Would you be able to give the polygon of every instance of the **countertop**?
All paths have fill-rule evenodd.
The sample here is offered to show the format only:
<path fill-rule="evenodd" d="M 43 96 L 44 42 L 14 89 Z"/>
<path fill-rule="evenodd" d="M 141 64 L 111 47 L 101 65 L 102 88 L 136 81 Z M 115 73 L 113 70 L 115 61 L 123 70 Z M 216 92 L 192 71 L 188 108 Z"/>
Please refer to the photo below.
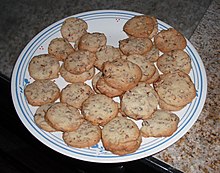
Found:
<path fill-rule="evenodd" d="M 105 0 L 87 1 L 83 0 L 77 1 L 66 0 L 53 2 L 52 0 L 45 1 L 41 0 L 35 1 L 19 0 L 21 1 L 10 0 L 12 1 L 1 1 L 0 12 L 0 73 L 10 78 L 14 64 L 19 54 L 28 42 L 40 31 L 49 25 L 63 18 L 80 12 L 103 9 L 113 9 L 134 11 L 155 16 L 159 19 L 169 24 L 184 34 L 189 39 L 200 55 L 206 70 L 208 86 L 206 102 L 202 111 L 197 121 L 187 133 L 181 139 L 171 146 L 153 156 L 184 172 L 220 172 L 220 140 L 219 136 L 220 128 L 220 51 L 220 0 L 201 0 L 203 1 L 187 0 L 183 1 L 179 0 L 170 0 L 166 1 L 154 0 L 140 1 L 142 0 L 133 1 L 129 0 L 123 1 L 109 1 Z"/>

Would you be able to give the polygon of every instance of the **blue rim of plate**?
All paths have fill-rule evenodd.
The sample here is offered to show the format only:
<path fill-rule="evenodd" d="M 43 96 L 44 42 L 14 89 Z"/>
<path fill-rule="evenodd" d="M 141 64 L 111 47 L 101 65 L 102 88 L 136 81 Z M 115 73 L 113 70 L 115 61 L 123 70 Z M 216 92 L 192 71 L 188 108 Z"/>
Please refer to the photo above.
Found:
<path fill-rule="evenodd" d="M 11 89 L 13 102 L 18 115 L 25 127 L 40 141 L 52 149 L 69 157 L 75 158 L 86 161 L 102 163 L 115 163 L 135 160 L 149 156 L 157 153 L 170 146 L 182 137 L 192 126 L 198 118 L 204 105 L 207 91 L 207 81 L 205 69 L 201 59 L 199 55 L 191 43 L 187 39 L 187 46 L 185 50 L 191 58 L 192 64 L 192 69 L 190 74 L 191 78 L 195 85 L 196 89 L 196 98 L 184 108 L 177 131 L 172 136 L 165 138 L 152 138 L 147 142 L 142 144 L 138 150 L 134 153 L 122 156 L 118 156 L 104 150 L 104 149 L 101 145 L 97 145 L 88 149 L 88 148 L 83 149 L 73 148 L 66 145 L 61 138 L 56 136 L 56 133 L 48 133 L 38 128 L 34 122 L 32 110 L 28 104 L 23 92 L 28 81 L 27 76 L 27 68 L 30 60 L 37 49 L 48 39 L 59 32 L 61 25 L 65 19 L 63 19 L 46 28 L 36 35 L 26 46 L 21 53 L 14 67 L 11 82 Z M 93 11 L 81 13 L 73 16 L 76 17 L 81 18 L 87 22 L 97 20 L 120 19 L 127 20 L 136 15 L 142 15 L 139 13 L 129 11 L 113 10 L 99 10 L 97 11 Z M 171 28 L 171 26 L 159 20 L 158 23 L 159 30 Z"/>

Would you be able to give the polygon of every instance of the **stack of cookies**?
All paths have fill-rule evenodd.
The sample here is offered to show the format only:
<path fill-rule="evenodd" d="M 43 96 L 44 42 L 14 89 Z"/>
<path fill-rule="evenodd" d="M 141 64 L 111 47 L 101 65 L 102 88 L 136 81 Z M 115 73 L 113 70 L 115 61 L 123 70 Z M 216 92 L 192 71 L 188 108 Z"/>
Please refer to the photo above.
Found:
<path fill-rule="evenodd" d="M 25 87 L 25 95 L 29 104 L 33 106 L 38 106 L 34 119 L 37 125 L 44 130 L 48 132 L 52 132 L 59 131 L 63 133 L 63 139 L 66 144 L 70 146 L 79 148 L 90 147 L 101 142 L 106 150 L 118 155 L 123 155 L 135 152 L 140 146 L 142 142 L 142 137 L 166 137 L 172 135 L 177 129 L 179 121 L 179 117 L 174 113 L 169 111 L 175 111 L 180 110 L 193 100 L 196 92 L 195 87 L 188 74 L 191 69 L 191 63 L 189 55 L 184 51 L 186 44 L 186 40 L 182 34 L 172 28 L 158 32 L 158 25 L 157 21 L 154 17 L 145 15 L 135 16 L 127 21 L 122 29 L 127 34 L 127 38 L 118 41 L 118 48 L 107 44 L 107 38 L 104 33 L 94 32 L 92 33 L 88 32 L 88 25 L 84 20 L 72 17 L 65 20 L 62 25 L 61 30 L 62 38 L 56 38 L 51 41 L 48 47 L 48 54 L 39 55 L 32 58 L 30 62 L 28 70 L 30 75 L 35 81 Z M 61 88 L 53 80 L 59 77 L 63 78 L 67 84 Z M 142 125 L 138 126 L 136 121 L 142 121 Z M 114 101 L 118 96 L 119 102 Z M 91 86 L 87 83 L 91 80 Z"/>

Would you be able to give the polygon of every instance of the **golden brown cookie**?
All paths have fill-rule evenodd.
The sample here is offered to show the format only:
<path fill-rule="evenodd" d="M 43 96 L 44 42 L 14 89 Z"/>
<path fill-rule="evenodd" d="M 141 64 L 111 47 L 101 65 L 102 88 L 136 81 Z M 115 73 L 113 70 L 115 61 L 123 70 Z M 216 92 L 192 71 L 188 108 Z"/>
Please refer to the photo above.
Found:
<path fill-rule="evenodd" d="M 195 98 L 196 94 L 196 90 L 194 85 L 189 75 L 181 71 L 176 71 L 176 72 L 164 74 L 165 75 L 160 76 L 160 78 L 158 81 L 154 83 L 154 87 L 156 91 L 158 94 L 159 98 L 169 105 L 171 105 L 179 107 L 183 106 L 191 102 Z"/>
<path fill-rule="evenodd" d="M 45 120 L 55 129 L 58 131 L 64 131 L 62 132 L 68 131 L 72 131 L 77 130 L 84 120 L 83 115 L 80 114 L 79 110 L 65 103 L 62 103 L 58 102 L 50 107 L 47 112 L 45 116 Z"/>
<path fill-rule="evenodd" d="M 131 120 L 121 116 L 117 116 L 104 126 L 102 130 L 102 142 L 105 149 L 112 152 L 113 153 L 119 155 L 123 155 L 135 152 L 140 146 L 142 140 L 139 129 L 135 123 Z"/>
<path fill-rule="evenodd" d="M 39 107 L 36 111 L 34 115 L 34 120 L 38 127 L 48 132 L 55 132 L 56 130 L 48 124 L 46 120 L 45 119 L 45 115 L 48 110 L 54 103 L 50 103 L 43 105 Z"/>
<path fill-rule="evenodd" d="M 62 37 L 69 41 L 69 42 L 73 42 L 77 41 L 80 37 L 86 33 L 87 33 L 88 26 L 86 22 L 82 19 L 73 17 L 66 19 L 63 23 L 61 27 L 61 33 Z"/>
<path fill-rule="evenodd" d="M 56 38 L 52 40 L 51 41 L 48 47 L 48 53 L 54 56 L 57 60 L 62 61 L 66 59 L 69 54 L 75 51 L 71 44 L 66 40 L 62 38 Z"/>
<path fill-rule="evenodd" d="M 153 45 L 152 41 L 148 38 L 142 38 L 130 37 L 119 41 L 119 47 L 123 54 L 127 55 L 136 54 L 144 54 L 148 52 L 152 49 Z"/>
<path fill-rule="evenodd" d="M 185 51 L 181 50 L 173 50 L 173 51 L 165 53 L 159 57 L 159 59 L 157 61 L 157 66 L 162 73 L 167 73 L 172 72 L 178 70 L 183 71 L 183 72 L 188 74 L 190 72 L 191 68 L 191 60 L 189 56 Z"/>
<path fill-rule="evenodd" d="M 103 49 L 107 46 L 106 45 L 107 40 L 105 34 L 103 33 L 93 32 L 95 33 L 87 33 L 82 36 L 79 40 L 78 45 L 78 49 L 80 50 L 84 50 L 89 51 L 94 53 Z"/>
<path fill-rule="evenodd" d="M 81 108 L 82 104 L 90 95 L 94 94 L 94 93 L 90 86 L 85 83 L 71 83 L 73 84 L 69 84 L 64 88 L 62 89 L 61 94 L 60 101 L 63 103 L 67 103 L 67 104 L 79 109 Z"/>
<path fill-rule="evenodd" d="M 165 53 L 165 52 L 169 52 L 173 50 L 181 50 L 185 49 L 186 45 L 187 45 L 185 37 L 179 32 L 177 31 L 173 28 L 168 28 L 170 29 L 160 31 L 154 38 L 155 44 L 158 49 L 162 52 Z"/>
<path fill-rule="evenodd" d="M 92 124 L 88 121 L 84 121 L 77 130 L 68 132 L 64 132 L 62 137 L 63 137 L 64 142 L 68 145 L 73 147 L 80 148 L 91 147 L 99 142 L 101 138 L 101 129 L 100 127 L 96 125 L 96 126 Z"/>
<path fill-rule="evenodd" d="M 80 74 L 81 74 L 91 69 L 94 65 L 96 58 L 95 54 L 88 51 L 80 50 L 79 50 L 72 53 L 65 59 L 64 64 L 65 69 L 69 72 L 77 75 Z"/>
<path fill-rule="evenodd" d="M 108 85 L 114 88 L 124 91 L 126 91 L 132 88 L 137 85 L 140 80 L 142 76 L 142 72 L 139 66 L 127 60 L 122 59 L 118 59 L 111 62 L 105 62 L 103 66 L 103 77 Z"/>
<path fill-rule="evenodd" d="M 102 70 L 103 63 L 108 61 L 110 62 L 114 60 L 119 59 L 121 55 L 121 53 L 119 49 L 109 45 L 107 45 L 105 49 L 99 50 L 101 51 L 96 52 L 96 60 L 94 66 L 98 68 L 100 70 Z"/>
<path fill-rule="evenodd" d="M 128 35 L 136 37 L 141 37 L 141 38 L 145 37 L 149 37 L 153 31 L 154 30 L 156 21 L 154 17 L 149 16 L 145 15 L 141 15 L 139 16 L 135 16 L 128 20 L 125 24 L 123 28 L 123 29 Z"/>
<path fill-rule="evenodd" d="M 167 137 L 172 135 L 177 129 L 179 121 L 179 119 L 177 115 L 173 113 L 162 110 L 157 110 L 157 111 L 153 113 L 152 117 L 148 119 L 143 121 L 142 126 L 140 130 L 143 137 Z"/>
<path fill-rule="evenodd" d="M 64 79 L 67 82 L 71 83 L 84 82 L 88 80 L 92 79 L 95 74 L 95 67 L 93 67 L 89 70 L 77 75 L 78 74 L 75 74 L 68 72 L 65 68 L 63 64 L 62 63 L 60 70 L 60 74 Z"/>
<path fill-rule="evenodd" d="M 38 55 L 33 57 L 30 62 L 28 68 L 29 73 L 31 77 L 36 80 L 40 80 L 53 79 L 58 78 L 59 74 L 58 76 L 59 69 L 60 67 L 59 62 L 53 55 L 45 54 L 41 54 L 43 55 Z"/>
<path fill-rule="evenodd" d="M 53 82 L 49 80 L 36 80 L 38 81 L 34 81 L 34 82 L 27 85 L 24 90 L 24 93 L 29 104 L 33 106 L 40 106 L 48 103 L 52 103 L 56 101 L 60 96 L 60 90 L 57 85 Z"/>
<path fill-rule="evenodd" d="M 94 94 L 96 95 L 91 95 L 84 103 L 83 101 L 82 110 L 82 114 L 84 115 L 85 119 L 89 121 L 93 124 L 95 125 L 99 125 L 103 126 L 116 116 L 118 112 L 118 106 L 116 102 L 115 102 L 110 98 L 102 94 Z"/>
<path fill-rule="evenodd" d="M 132 89 L 127 91 L 123 96 L 121 100 L 121 109 L 125 115 L 126 115 L 136 120 L 141 119 L 146 119 L 152 116 L 152 113 L 157 109 L 158 103 L 158 98 L 157 94 L 153 88 L 149 85 L 144 83 L 139 83 L 137 86 Z"/>

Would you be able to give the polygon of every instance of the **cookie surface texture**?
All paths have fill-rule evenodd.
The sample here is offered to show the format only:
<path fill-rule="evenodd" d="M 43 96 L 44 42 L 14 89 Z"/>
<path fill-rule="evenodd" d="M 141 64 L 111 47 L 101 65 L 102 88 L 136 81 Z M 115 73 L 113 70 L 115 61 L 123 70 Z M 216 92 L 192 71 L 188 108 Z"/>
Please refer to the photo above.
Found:
<path fill-rule="evenodd" d="M 33 57 L 30 62 L 28 68 L 29 73 L 31 77 L 32 77 L 36 80 L 38 80 L 53 79 L 58 78 L 59 74 L 58 76 L 59 69 L 60 67 L 59 62 L 54 56 L 47 54 L 41 54 L 43 55 L 38 55 Z"/>
<path fill-rule="evenodd" d="M 123 91 L 126 91 L 132 88 L 137 85 L 140 80 L 142 76 L 142 72 L 139 66 L 127 60 L 122 59 L 118 59 L 111 62 L 105 62 L 103 66 L 103 76 L 107 84 L 112 87 Z"/>
<path fill-rule="evenodd" d="M 190 76 L 185 73 L 180 71 L 176 71 L 176 72 L 164 74 L 165 75 L 160 76 L 160 79 L 156 82 L 154 83 L 154 87 L 160 98 L 162 100 L 169 105 L 171 105 L 179 107 L 183 106 L 191 102 L 195 98 L 196 94 L 196 90 L 194 85 L 190 77 Z"/>
<path fill-rule="evenodd" d="M 141 38 L 145 37 L 149 37 L 152 32 L 153 32 L 155 25 L 155 21 L 151 16 L 141 15 L 139 16 L 135 16 L 128 20 L 125 24 L 123 28 L 124 31 L 129 35 L 136 37 L 141 37 Z"/>
<path fill-rule="evenodd" d="M 80 50 L 86 50 L 94 53 L 101 50 L 102 49 L 104 49 L 106 45 L 107 40 L 105 35 L 104 33 L 100 33 L 97 32 L 93 33 L 87 33 L 84 35 L 79 39 L 78 48 Z"/>
<path fill-rule="evenodd" d="M 100 70 L 102 70 L 102 67 L 103 63 L 108 61 L 110 62 L 112 61 L 120 58 L 120 54 L 121 54 L 118 48 L 112 47 L 114 46 L 107 45 L 105 49 L 99 50 L 101 51 L 96 52 L 96 60 L 94 66 L 98 68 Z"/>
<path fill-rule="evenodd" d="M 123 54 L 127 55 L 136 54 L 144 54 L 148 52 L 152 49 L 153 45 L 152 41 L 148 38 L 143 38 L 129 37 L 131 38 L 127 38 L 119 41 L 119 47 Z"/>
<path fill-rule="evenodd" d="M 75 74 L 68 72 L 65 68 L 63 64 L 62 63 L 60 70 L 60 74 L 64 79 L 67 82 L 71 83 L 84 82 L 88 80 L 92 79 L 95 74 L 95 69 L 93 66 L 91 69 L 80 74 Z"/>
<path fill-rule="evenodd" d="M 179 121 L 179 119 L 177 115 L 173 113 L 162 110 L 157 110 L 150 119 L 143 121 L 141 129 L 140 128 L 143 137 L 167 137 L 172 135 L 177 129 Z"/>
<path fill-rule="evenodd" d="M 68 143 L 66 144 L 73 147 L 80 148 L 91 147 L 99 142 L 101 138 L 101 128 L 98 126 L 93 125 L 89 122 L 88 121 L 84 121 L 76 131 L 66 132 L 63 133 L 63 138 L 65 143 Z"/>
<path fill-rule="evenodd" d="M 128 119 L 125 117 L 118 116 L 105 125 L 102 130 L 102 139 L 103 145 L 105 149 L 110 151 L 115 154 L 120 155 L 124 155 L 126 154 L 135 152 L 140 146 L 142 140 L 141 137 L 140 132 L 137 126 L 132 120 Z"/>
<path fill-rule="evenodd" d="M 165 53 L 159 57 L 159 59 L 157 61 L 157 66 L 162 73 L 166 73 L 173 72 L 177 70 L 183 71 L 183 72 L 188 74 L 190 72 L 191 68 L 191 60 L 189 56 L 185 51 L 181 50 L 173 50 L 173 51 L 166 53 Z"/>
<path fill-rule="evenodd" d="M 141 77 L 140 81 L 145 81 L 151 78 L 155 72 L 156 70 L 156 68 L 154 64 L 147 60 L 146 59 L 144 56 L 136 54 L 132 54 L 134 55 L 130 55 L 126 57 L 126 60 L 128 60 L 136 64 L 141 68 L 142 72 L 142 79 Z"/>
<path fill-rule="evenodd" d="M 64 66 L 67 71 L 74 74 L 82 74 L 82 73 L 87 71 L 91 69 L 94 65 L 96 59 L 95 54 L 88 51 L 78 50 L 80 51 L 76 51 L 70 54 L 64 62 Z"/>
<path fill-rule="evenodd" d="M 69 54 L 75 51 L 71 44 L 66 40 L 62 38 L 56 38 L 52 40 L 51 41 L 48 47 L 48 53 L 54 56 L 57 60 L 61 61 L 66 59 Z"/>
<path fill-rule="evenodd" d="M 62 37 L 69 41 L 70 42 L 74 42 L 76 41 L 83 35 L 87 32 L 88 27 L 87 23 L 83 20 L 78 18 L 72 17 L 67 19 L 63 22 L 63 23 L 61 27 L 61 33 Z"/>
<path fill-rule="evenodd" d="M 39 127 L 44 130 L 48 132 L 55 132 L 56 130 L 48 124 L 46 120 L 45 119 L 46 112 L 47 112 L 49 108 L 54 104 L 52 103 L 48 103 L 50 104 L 46 104 L 39 107 L 36 111 L 34 115 L 34 120 L 38 127 Z"/>
<path fill-rule="evenodd" d="M 49 80 L 36 80 L 38 81 L 34 81 L 34 82 L 27 85 L 24 90 L 24 93 L 27 99 L 28 103 L 32 105 L 33 106 L 40 106 L 48 103 L 52 103 L 56 101 L 60 96 L 60 90 L 57 85 L 53 82 Z"/>
<path fill-rule="evenodd" d="M 93 124 L 95 125 L 99 125 L 103 126 L 116 116 L 118 112 L 118 106 L 116 102 L 115 102 L 110 98 L 102 94 L 94 94 L 96 95 L 92 95 L 83 103 L 82 108 L 82 114 L 84 115 L 85 119 L 89 121 Z"/>
<path fill-rule="evenodd" d="M 170 29 L 160 31 L 154 38 L 156 47 L 162 52 L 165 53 L 165 52 L 169 52 L 173 50 L 181 50 L 185 49 L 186 45 L 187 45 L 185 37 L 179 32 L 172 28 L 168 28 Z"/>
<path fill-rule="evenodd" d="M 67 104 L 58 102 L 52 106 L 51 107 L 47 112 L 45 116 L 46 121 L 54 128 L 59 131 L 64 131 L 62 132 L 69 131 L 73 131 L 79 128 L 79 126 L 83 123 L 84 119 L 82 115 L 80 114 L 79 110 Z"/>
<path fill-rule="evenodd" d="M 67 103 L 67 104 L 79 109 L 81 108 L 82 104 L 88 97 L 94 93 L 90 86 L 85 83 L 72 83 L 74 84 L 69 84 L 64 88 L 62 89 L 61 94 L 60 101 L 63 103 Z"/>
<path fill-rule="evenodd" d="M 150 117 L 157 108 L 158 104 L 158 98 L 157 94 L 153 88 L 149 85 L 144 83 L 139 83 L 137 86 L 130 90 L 126 92 L 125 93 L 122 98 L 121 103 L 121 110 L 128 116 L 136 120 L 141 119 L 146 119 Z"/>

